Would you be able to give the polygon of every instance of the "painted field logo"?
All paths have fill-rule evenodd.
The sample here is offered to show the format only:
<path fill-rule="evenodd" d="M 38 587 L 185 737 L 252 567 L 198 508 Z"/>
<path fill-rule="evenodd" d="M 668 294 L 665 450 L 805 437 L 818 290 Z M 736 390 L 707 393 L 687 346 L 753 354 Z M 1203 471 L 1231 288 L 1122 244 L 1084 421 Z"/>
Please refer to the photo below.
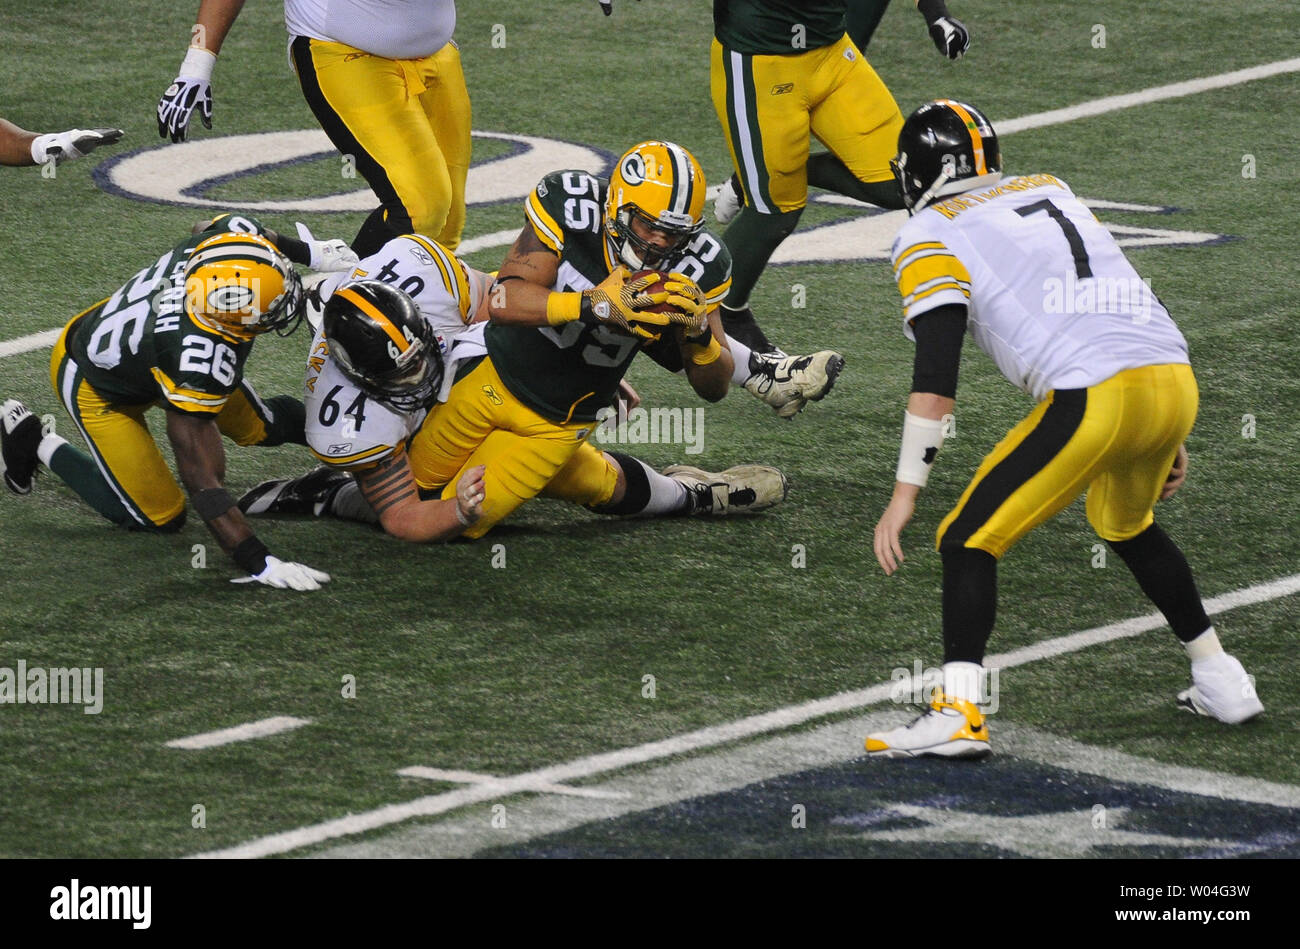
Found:
<path fill-rule="evenodd" d="M 148 929 L 151 924 L 151 886 L 82 886 L 78 878 L 73 878 L 68 886 L 56 886 L 50 892 L 51 899 L 50 918 L 57 920 L 131 920 L 133 928 L 139 930 Z"/>
<path fill-rule="evenodd" d="M 688 408 L 673 407 L 635 408 L 628 411 L 621 400 L 617 411 L 606 406 L 597 413 L 598 426 L 595 433 L 595 439 L 603 444 L 681 444 L 688 455 L 700 454 L 703 450 L 704 426 L 704 409 L 700 407 Z"/>
<path fill-rule="evenodd" d="M 19 660 L 16 669 L 0 666 L 0 704 L 82 704 L 84 714 L 97 715 L 103 710 L 103 669 L 86 667 L 28 667 L 25 660 Z"/>
<path fill-rule="evenodd" d="M 337 157 L 337 152 L 320 129 L 216 137 L 150 147 L 114 156 L 93 169 L 96 186 L 110 193 L 135 200 L 208 209 L 297 214 L 370 211 L 380 202 L 361 178 L 350 179 L 349 188 L 332 194 L 275 199 L 260 198 L 257 176 L 286 167 Z M 471 165 L 466 190 L 468 206 L 522 202 L 545 175 L 558 169 L 582 169 L 604 176 L 616 157 L 607 150 L 541 137 L 475 130 L 474 139 L 506 143 L 509 153 Z M 893 239 L 908 216 L 905 210 L 887 212 L 838 194 L 820 193 L 810 197 L 810 206 L 839 212 L 834 220 L 801 228 L 783 242 L 770 260 L 773 264 L 874 260 L 888 260 Z M 1187 246 L 1216 243 L 1229 238 L 1221 234 L 1105 223 L 1123 248 L 1162 245 Z M 513 229 L 469 237 L 460 245 L 462 253 L 510 245 L 519 232 Z M 1163 214 L 1175 213 L 1176 208 L 1083 198 L 1092 210 Z M 245 179 L 247 200 L 232 200 L 211 195 Z M 638 167 L 624 168 L 625 176 L 637 176 Z"/>

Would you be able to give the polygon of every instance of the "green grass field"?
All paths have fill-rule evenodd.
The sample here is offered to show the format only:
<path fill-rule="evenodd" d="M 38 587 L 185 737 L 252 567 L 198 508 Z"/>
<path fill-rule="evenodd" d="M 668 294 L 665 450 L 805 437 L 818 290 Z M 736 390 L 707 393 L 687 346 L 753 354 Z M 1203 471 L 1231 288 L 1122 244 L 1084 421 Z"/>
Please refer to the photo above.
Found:
<path fill-rule="evenodd" d="M 331 571 L 335 580 L 319 594 L 230 585 L 235 572 L 195 516 L 179 536 L 147 537 L 112 529 L 46 472 L 30 498 L 0 494 L 0 665 L 103 667 L 104 709 L 94 717 L 71 705 L 0 706 L 0 856 L 171 857 L 206 851 L 454 787 L 397 776 L 412 764 L 506 776 L 655 740 L 888 680 L 892 668 L 939 664 L 939 562 L 930 539 L 982 456 L 1031 406 L 972 345 L 963 360 L 956 439 L 946 446 L 906 539 L 907 565 L 886 579 L 870 554 L 872 529 L 889 496 L 912 363 L 887 262 L 875 258 L 772 267 L 752 299 L 757 314 L 787 352 L 837 348 L 849 362 L 832 396 L 787 424 L 741 391 L 705 409 L 704 468 L 753 461 L 779 465 L 791 480 L 788 503 L 759 517 L 729 521 L 612 522 L 539 500 L 481 542 L 419 549 L 342 521 L 282 520 L 258 528 L 274 552 Z M 1226 234 L 1225 242 L 1137 248 L 1130 255 L 1188 336 L 1202 397 L 1188 485 L 1157 516 L 1184 548 L 1207 598 L 1298 572 L 1300 358 L 1296 354 L 1295 183 L 1300 174 L 1300 133 L 1285 107 L 1300 95 L 1294 72 L 1006 136 L 1002 148 L 1008 171 L 1056 173 L 1087 198 L 1177 208 L 1169 214 L 1099 211 L 1108 224 Z M 194 13 L 189 4 L 0 1 L 0 116 L 37 131 L 119 124 L 128 135 L 114 151 L 61 167 L 53 180 L 31 167 L 0 173 L 0 343 L 61 325 L 184 235 L 201 210 L 128 199 L 99 189 L 91 175 L 99 161 L 157 144 L 153 106 L 177 67 Z M 969 99 L 998 121 L 1293 57 L 1300 14 L 1265 0 L 1196 7 L 1179 2 L 950 2 L 976 38 L 969 57 L 954 65 L 937 56 L 909 2 L 892 5 L 868 54 L 906 112 L 939 94 Z M 621 0 L 607 20 L 592 1 L 461 3 L 458 32 L 478 130 L 555 138 L 614 154 L 643 137 L 668 137 L 692 149 L 715 184 L 731 172 L 708 92 L 710 5 L 702 0 Z M 1294 738 L 1300 718 L 1289 702 L 1298 601 L 1294 595 L 1222 614 L 1215 626 L 1256 679 L 1268 714 L 1239 730 L 1179 714 L 1172 699 L 1187 682 L 1187 660 L 1167 629 L 1016 668 L 1004 675 L 999 719 L 1147 759 L 1298 785 Z M 1151 611 L 1117 557 L 1097 570 L 1081 501 L 1004 559 L 994 653 Z M 248 4 L 226 45 L 214 76 L 215 136 L 316 127 L 286 62 L 279 4 Z M 351 187 L 325 159 L 228 182 L 210 192 L 219 201 L 307 198 Z M 20 397 L 77 441 L 49 386 L 47 348 L 0 359 L 0 397 Z M 258 341 L 247 372 L 262 394 L 300 393 L 306 336 Z M 312 466 L 303 448 L 229 448 L 227 482 L 234 491 Z M 168 749 L 166 741 L 277 715 L 312 719 L 299 731 L 203 751 Z M 649 405 L 694 406 L 686 385 L 644 360 L 628 376 Z M 470 207 L 466 238 L 520 227 L 522 207 L 517 201 Z M 272 228 L 307 220 L 318 236 L 352 237 L 365 214 L 265 214 Z M 655 466 L 686 460 L 678 445 L 631 446 Z M 816 204 L 801 228 L 852 218 L 859 212 Z M 495 270 L 504 246 L 466 254 L 473 266 Z M 654 822 L 646 823 L 639 852 L 657 853 Z M 807 308 L 791 308 L 794 283 L 805 285 Z M 207 569 L 193 568 L 196 544 L 207 545 Z M 656 677 L 656 698 L 642 698 L 644 675 Z M 1094 24 L 1106 26 L 1106 48 L 1093 47 Z M 355 676 L 355 699 L 341 696 L 344 676 Z M 204 806 L 207 826 L 192 827 L 193 806 Z M 505 26 L 505 48 L 493 47 L 494 23 Z M 806 567 L 792 567 L 794 545 L 804 545 Z M 502 153 L 484 141 L 479 160 Z"/>

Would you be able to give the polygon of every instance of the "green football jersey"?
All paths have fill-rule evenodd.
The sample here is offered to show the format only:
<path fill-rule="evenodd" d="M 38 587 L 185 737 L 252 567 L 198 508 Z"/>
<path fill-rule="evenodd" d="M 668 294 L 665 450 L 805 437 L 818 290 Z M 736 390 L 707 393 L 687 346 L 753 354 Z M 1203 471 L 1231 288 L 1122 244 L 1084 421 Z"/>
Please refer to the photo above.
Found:
<path fill-rule="evenodd" d="M 158 402 L 168 409 L 211 417 L 220 411 L 230 394 L 239 387 L 253 340 L 232 337 L 197 323 L 184 309 L 184 271 L 195 246 L 214 234 L 231 231 L 265 234 L 262 224 L 250 218 L 223 214 L 205 231 L 186 238 L 132 277 L 110 297 L 79 316 L 68 341 L 68 352 L 93 390 L 114 404 L 137 405 Z"/>
<path fill-rule="evenodd" d="M 749 55 L 771 55 L 794 54 L 827 46 L 839 40 L 845 33 L 846 0 L 714 0 L 713 8 L 715 36 L 720 44 L 729 50 Z"/>
<path fill-rule="evenodd" d="M 490 323 L 485 331 L 488 353 L 501 378 L 514 395 L 539 414 L 556 421 L 595 421 L 598 411 L 611 404 L 620 381 L 640 347 L 641 339 L 611 326 L 592 326 L 576 321 L 560 327 L 524 327 Z M 609 181 L 580 170 L 557 171 L 545 176 L 524 204 L 528 221 L 541 241 L 560 258 L 554 290 L 562 293 L 588 290 L 603 281 L 616 266 L 603 229 L 603 209 Z M 721 303 L 731 284 L 731 256 L 718 237 L 703 231 L 677 255 L 655 269 L 682 273 L 697 282 L 711 307 Z"/>

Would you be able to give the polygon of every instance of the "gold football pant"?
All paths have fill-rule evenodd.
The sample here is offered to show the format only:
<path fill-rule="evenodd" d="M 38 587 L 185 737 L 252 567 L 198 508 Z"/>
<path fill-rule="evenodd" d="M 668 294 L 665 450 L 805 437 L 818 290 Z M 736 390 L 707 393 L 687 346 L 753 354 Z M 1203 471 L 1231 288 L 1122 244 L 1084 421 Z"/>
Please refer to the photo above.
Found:
<path fill-rule="evenodd" d="M 67 335 L 77 319 L 72 320 L 57 342 L 51 356 L 51 381 L 58 396 L 84 438 L 98 474 L 120 504 L 123 514 L 118 517 L 101 510 L 113 522 L 148 529 L 176 528 L 185 512 L 186 499 L 148 428 L 144 415 L 153 404 L 125 405 L 110 403 L 85 380 L 80 367 L 67 353 Z M 272 414 L 247 381 L 243 381 L 214 418 L 222 434 L 241 445 L 255 445 L 267 440 Z M 76 490 L 78 486 L 70 481 L 69 486 Z"/>
<path fill-rule="evenodd" d="M 1090 388 L 1053 391 L 986 456 L 958 503 L 939 526 L 935 543 L 940 551 L 963 547 L 983 550 L 999 558 L 1021 537 L 1068 506 L 1081 493 L 1087 490 L 1086 513 L 1091 526 L 1104 541 L 1123 541 L 1135 537 L 1153 523 L 1153 510 L 1180 445 L 1192 429 L 1198 406 L 1198 388 L 1190 365 L 1170 364 L 1128 369 Z"/>
<path fill-rule="evenodd" d="M 388 60 L 343 44 L 296 36 L 292 44 L 292 57 L 306 100 L 331 141 L 345 157 L 353 156 L 358 170 L 379 197 L 385 210 L 385 221 L 395 235 L 415 231 L 432 237 L 452 250 L 458 245 L 465 221 L 465 186 L 471 151 L 471 111 L 458 49 L 453 41 L 431 56 L 412 60 Z"/>
<path fill-rule="evenodd" d="M 711 48 L 711 91 L 715 110 L 722 125 L 749 206 L 764 214 L 795 211 L 806 205 L 810 134 L 815 136 L 862 182 L 888 181 L 892 176 L 889 162 L 895 155 L 903 118 L 890 91 L 846 35 L 829 47 L 787 55 L 748 55 L 725 49 L 715 38 Z"/>
<path fill-rule="evenodd" d="M 442 488 L 442 498 L 454 498 L 457 484 L 466 470 L 480 464 L 485 466 L 485 496 L 482 518 L 463 533 L 468 538 L 481 537 L 526 501 L 541 494 L 591 505 L 605 504 L 614 493 L 618 473 L 587 440 L 596 422 L 557 423 L 544 418 L 517 399 L 503 384 L 489 357 L 485 357 L 453 386 L 447 402 L 435 406 L 409 445 L 408 454 L 413 476 L 423 489 Z"/>

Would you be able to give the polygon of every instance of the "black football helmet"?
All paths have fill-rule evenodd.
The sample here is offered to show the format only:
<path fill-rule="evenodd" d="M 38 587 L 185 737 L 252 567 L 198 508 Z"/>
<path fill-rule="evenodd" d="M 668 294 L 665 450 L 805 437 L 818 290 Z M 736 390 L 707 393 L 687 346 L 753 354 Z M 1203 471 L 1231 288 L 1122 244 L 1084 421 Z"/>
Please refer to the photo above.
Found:
<path fill-rule="evenodd" d="M 413 300 L 401 290 L 377 280 L 363 280 L 342 285 L 334 291 L 324 308 L 323 327 L 329 351 L 344 375 L 370 397 L 402 414 L 431 406 L 443 380 L 444 365 L 440 347 L 432 328 L 421 316 Z"/>
<path fill-rule="evenodd" d="M 949 99 L 940 99 L 925 104 L 908 117 L 899 135 L 898 154 L 891 164 L 909 214 L 921 210 L 938 197 L 955 194 L 995 183 L 1001 178 L 1001 156 L 997 136 L 987 117 L 974 106 Z"/>

